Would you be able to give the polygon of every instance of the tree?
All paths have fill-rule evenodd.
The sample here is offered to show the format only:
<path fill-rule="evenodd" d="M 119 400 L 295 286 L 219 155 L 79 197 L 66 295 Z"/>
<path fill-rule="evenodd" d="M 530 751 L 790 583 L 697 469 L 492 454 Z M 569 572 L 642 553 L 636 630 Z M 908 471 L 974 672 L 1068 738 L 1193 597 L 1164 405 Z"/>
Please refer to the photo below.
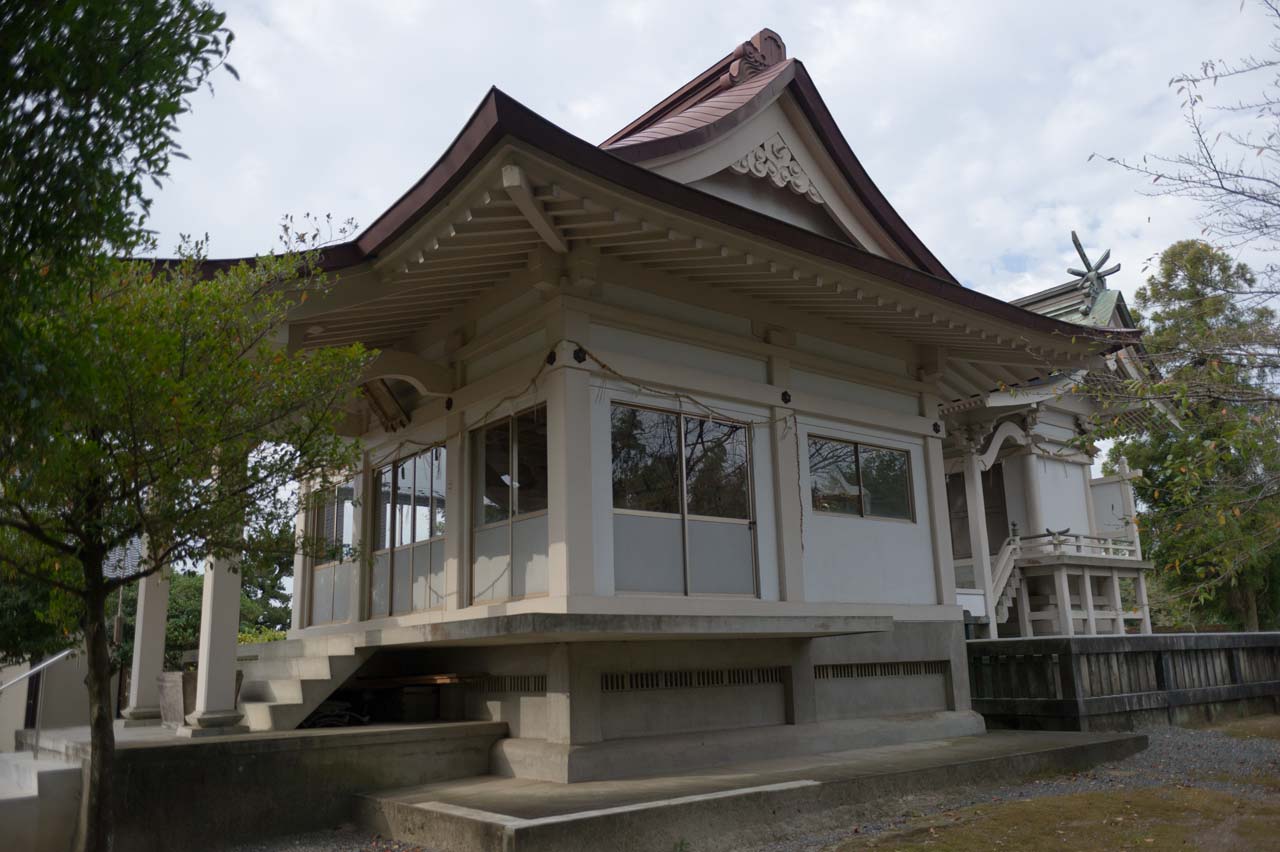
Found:
<path fill-rule="evenodd" d="M 113 745 L 107 603 L 114 591 L 164 567 L 200 564 L 207 555 L 253 562 L 245 541 L 280 529 L 298 510 L 295 483 L 347 468 L 355 461 L 355 448 L 335 433 L 338 416 L 353 394 L 367 355 L 357 346 L 294 353 L 278 345 L 290 307 L 323 287 L 316 249 L 320 232 L 298 236 L 286 225 L 287 252 L 215 271 L 201 263 L 199 244 L 181 263 L 115 261 L 94 267 L 107 273 L 80 280 L 64 290 L 58 310 L 26 311 L 19 319 L 25 326 L 28 359 L 45 366 L 48 378 L 38 395 L 43 423 L 6 434 L 0 444 L 0 568 L 4 581 L 51 594 L 51 609 L 75 618 L 87 652 L 91 739 L 90 779 L 83 801 L 82 844 L 86 849 L 106 849 Z M 143 535 L 149 544 L 136 570 L 120 577 L 107 571 L 111 551 Z"/>
<path fill-rule="evenodd" d="M 1143 367 L 1124 378 L 1092 384 L 1105 413 L 1092 422 L 1092 438 L 1119 437 L 1134 462 L 1148 471 L 1148 481 L 1138 487 L 1148 509 L 1148 537 L 1182 589 L 1203 606 L 1227 606 L 1237 622 L 1251 627 L 1267 617 L 1258 611 L 1280 535 L 1276 522 L 1280 490 L 1280 469 L 1275 454 L 1280 396 L 1280 323 L 1271 305 L 1280 293 L 1280 265 L 1265 261 L 1251 268 L 1232 259 L 1244 252 L 1265 260 L 1280 246 L 1280 1 L 1262 0 L 1256 6 L 1271 23 L 1273 36 L 1265 55 L 1231 62 L 1205 61 L 1196 72 L 1175 76 L 1170 84 L 1179 97 L 1191 140 L 1186 152 L 1169 155 L 1152 153 L 1133 161 L 1113 156 L 1105 159 L 1149 181 L 1146 193 L 1191 198 L 1199 203 L 1203 240 L 1176 244 L 1164 253 L 1138 301 L 1148 327 L 1143 347 L 1121 354 L 1120 360 Z M 1130 423 L 1116 412 L 1157 405 L 1180 424 L 1181 433 L 1152 435 L 1146 440 L 1125 439 Z M 1159 432 L 1162 418 L 1151 421 Z"/>
<path fill-rule="evenodd" d="M 1144 434 L 1123 436 L 1112 448 L 1112 460 L 1122 456 L 1145 473 L 1136 485 L 1147 552 L 1161 569 L 1163 585 L 1201 610 L 1253 631 L 1275 619 L 1268 593 L 1280 588 L 1280 500 L 1276 500 L 1280 473 L 1280 425 L 1273 407 L 1263 401 L 1271 367 L 1248 359 L 1222 359 L 1222 348 L 1230 341 L 1257 339 L 1272 332 L 1277 320 L 1271 308 L 1234 298 L 1231 293 L 1248 291 L 1255 285 L 1252 269 L 1202 241 L 1188 240 L 1172 244 L 1160 257 L 1156 271 L 1135 296 L 1148 362 L 1159 365 L 1160 375 L 1144 383 L 1172 392 L 1179 428 L 1152 428 Z"/>

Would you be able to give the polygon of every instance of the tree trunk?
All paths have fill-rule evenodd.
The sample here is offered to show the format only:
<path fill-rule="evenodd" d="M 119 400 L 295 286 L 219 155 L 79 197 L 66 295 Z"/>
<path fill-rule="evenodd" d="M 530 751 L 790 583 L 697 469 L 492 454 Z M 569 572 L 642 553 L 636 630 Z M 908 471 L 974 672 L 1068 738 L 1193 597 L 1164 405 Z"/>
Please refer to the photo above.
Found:
<path fill-rule="evenodd" d="M 1242 586 L 1242 592 L 1245 603 L 1245 629 L 1250 632 L 1258 632 L 1260 628 L 1259 623 L 1257 593 L 1253 588 L 1246 586 Z"/>
<path fill-rule="evenodd" d="M 111 688 L 111 673 L 108 628 L 105 616 L 105 595 L 90 588 L 86 601 L 86 610 L 82 622 L 88 667 L 86 679 L 89 697 L 91 745 L 90 760 L 82 795 L 78 851 L 83 852 L 108 852 L 111 848 L 111 779 L 114 756 L 114 718 Z M 86 574 L 94 569 L 86 565 Z"/>

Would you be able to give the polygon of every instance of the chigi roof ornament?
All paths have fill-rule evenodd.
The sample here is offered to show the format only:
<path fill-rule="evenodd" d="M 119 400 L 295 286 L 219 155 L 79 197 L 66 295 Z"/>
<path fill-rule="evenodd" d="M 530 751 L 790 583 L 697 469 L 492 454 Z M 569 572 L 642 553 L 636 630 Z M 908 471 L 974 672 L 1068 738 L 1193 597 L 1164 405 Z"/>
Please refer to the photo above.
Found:
<path fill-rule="evenodd" d="M 780 36 L 775 31 L 765 28 L 735 48 L 732 61 L 727 72 L 721 77 L 719 89 L 727 89 L 738 84 L 781 62 L 786 59 L 786 47 Z"/>
<path fill-rule="evenodd" d="M 1096 263 L 1090 260 L 1084 249 L 1075 231 L 1071 231 L 1071 237 L 1072 241 L 1084 265 L 1084 269 L 1068 268 L 1067 273 L 1078 277 L 1072 283 L 1078 285 L 1079 289 L 1087 291 L 1087 307 L 1091 308 L 1098 295 L 1107 289 L 1105 278 L 1121 270 L 1121 265 L 1117 264 L 1107 269 L 1101 269 L 1109 258 L 1111 253 L 1109 249 L 1104 251 Z"/>

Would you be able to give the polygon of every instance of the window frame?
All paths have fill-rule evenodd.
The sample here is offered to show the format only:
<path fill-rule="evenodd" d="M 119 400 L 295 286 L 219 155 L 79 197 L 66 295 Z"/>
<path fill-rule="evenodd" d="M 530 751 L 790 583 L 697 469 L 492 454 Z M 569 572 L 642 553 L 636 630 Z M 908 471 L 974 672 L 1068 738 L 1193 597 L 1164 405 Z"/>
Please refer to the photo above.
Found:
<path fill-rule="evenodd" d="M 339 620 L 332 617 L 326 621 L 316 621 L 314 617 L 316 572 L 322 570 L 332 570 L 331 595 L 336 589 L 338 568 L 358 561 L 355 557 L 357 553 L 359 527 L 362 521 L 362 514 L 359 510 L 360 474 L 354 473 L 325 489 L 326 495 L 323 503 L 310 505 L 305 509 L 304 536 L 312 547 L 319 538 L 318 530 L 322 530 L 324 510 L 331 509 L 334 514 L 335 541 L 331 546 L 326 539 L 325 545 L 335 556 L 322 561 L 314 555 L 304 555 L 306 570 L 304 597 L 304 621 L 308 627 L 349 622 L 357 617 L 351 611 L 351 601 L 348 602 L 346 618 Z M 338 496 L 339 489 L 350 486 L 351 492 L 352 518 L 349 530 L 353 543 L 350 548 L 339 540 L 337 519 L 344 503 Z M 315 500 L 318 490 L 312 490 L 307 496 L 307 500 Z M 332 601 L 329 608 L 332 614 Z"/>
<path fill-rule="evenodd" d="M 610 497 L 611 513 L 619 514 L 675 519 L 681 521 L 681 535 L 683 592 L 639 592 L 614 589 L 616 595 L 629 595 L 693 597 L 759 598 L 761 594 L 758 543 L 758 525 L 755 486 L 753 430 L 747 422 L 729 418 L 698 414 L 665 408 L 655 405 L 611 398 L 609 402 L 610 410 L 610 433 L 612 433 L 612 412 L 615 407 L 632 408 L 676 417 L 679 461 L 679 513 L 620 508 L 613 505 L 612 486 Z M 745 519 L 693 514 L 688 511 L 688 467 L 685 425 L 686 417 L 742 427 L 746 438 L 745 458 L 747 473 L 745 485 L 749 518 Z M 746 525 L 750 531 L 753 592 L 746 593 L 690 592 L 690 573 L 689 520 L 742 525 Z M 610 454 L 610 472 L 612 485 L 613 459 Z"/>
<path fill-rule="evenodd" d="M 370 469 L 370 488 L 371 502 L 380 505 L 384 495 L 379 487 L 382 471 L 390 471 L 391 481 L 390 495 L 392 500 L 389 515 L 386 547 L 367 547 L 368 557 L 365 561 L 368 578 L 365 605 L 372 618 L 400 617 L 444 609 L 444 603 L 430 606 L 430 565 L 428 569 L 427 607 L 415 609 L 412 603 L 413 552 L 418 546 L 426 544 L 443 546 L 446 535 L 443 526 L 439 535 L 432 535 L 420 540 L 416 538 L 418 517 L 416 503 L 411 503 L 409 514 L 411 520 L 409 542 L 397 545 L 396 540 L 398 534 L 396 498 L 397 492 L 396 475 L 401 465 L 409 464 L 414 473 L 409 492 L 415 501 L 417 497 L 416 460 L 420 455 L 429 454 L 427 520 L 428 526 L 434 528 L 437 496 L 431 486 L 435 482 L 434 470 L 440 460 L 435 457 L 438 450 L 442 456 L 446 479 L 446 488 L 451 465 L 448 457 L 446 444 L 442 442 L 426 446 L 406 455 L 398 456 Z M 397 613 L 394 608 L 395 566 L 397 554 L 410 553 L 410 609 Z M 381 553 L 388 553 L 387 574 L 387 613 L 372 614 L 374 592 L 373 575 L 373 559 Z M 368 513 L 370 535 L 367 540 L 373 543 L 378 532 L 375 528 L 378 518 L 377 510 Z M 448 512 L 448 500 L 446 496 L 445 505 Z"/>
<path fill-rule="evenodd" d="M 889 446 L 873 442 L 843 437 L 837 437 L 824 433 L 807 432 L 805 436 L 805 457 L 809 483 L 809 502 L 807 508 L 814 514 L 831 517 L 869 519 L 879 521 L 917 524 L 919 519 L 916 503 L 914 468 L 911 449 Z M 859 495 L 859 513 L 852 513 L 819 509 L 814 506 L 814 479 L 813 472 L 809 465 L 810 454 L 808 450 L 809 442 L 816 439 L 853 447 L 858 480 Z M 862 479 L 861 450 L 865 448 L 905 454 L 907 465 L 907 494 L 910 518 L 896 517 L 866 513 L 863 497 L 865 489 Z"/>
<path fill-rule="evenodd" d="M 510 562 L 514 557 L 514 533 L 515 523 L 548 515 L 549 506 L 529 512 L 519 513 L 518 463 L 519 436 L 516 426 L 517 420 L 522 416 L 541 411 L 545 421 L 548 407 L 544 401 L 534 403 L 503 417 L 482 423 L 468 430 L 469 451 L 466 466 L 471 483 L 468 513 L 472 519 L 468 538 L 467 571 L 467 601 L 471 606 L 485 606 L 549 596 L 549 591 L 500 598 L 476 600 L 475 593 L 476 534 L 505 526 L 507 530 L 507 555 L 510 571 L 513 567 Z M 476 452 L 483 450 L 483 443 L 477 443 L 477 435 L 481 438 L 488 429 L 505 423 L 508 428 L 508 486 L 507 517 L 501 520 L 475 524 L 475 518 L 481 515 L 484 490 L 482 481 L 476 475 L 483 472 L 483 461 L 477 466 Z M 544 444 L 544 456 L 549 456 L 548 447 Z"/>

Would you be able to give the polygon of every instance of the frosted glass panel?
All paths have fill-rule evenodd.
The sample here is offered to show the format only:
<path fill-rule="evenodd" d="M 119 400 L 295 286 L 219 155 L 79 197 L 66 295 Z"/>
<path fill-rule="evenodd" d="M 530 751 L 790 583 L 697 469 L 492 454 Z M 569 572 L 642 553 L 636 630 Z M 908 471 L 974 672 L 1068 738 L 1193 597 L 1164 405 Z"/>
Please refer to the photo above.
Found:
<path fill-rule="evenodd" d="M 390 555 L 388 551 L 373 554 L 371 570 L 370 618 L 380 617 L 389 614 L 390 592 Z"/>
<path fill-rule="evenodd" d="M 331 565 L 326 567 L 315 569 L 312 574 L 313 579 L 311 623 L 316 624 L 328 623 L 332 620 L 333 598 L 333 577 L 334 569 Z"/>
<path fill-rule="evenodd" d="M 393 555 L 392 568 L 393 579 L 392 588 L 392 614 L 402 614 L 412 611 L 412 584 L 413 576 L 411 554 L 412 548 L 403 548 L 395 551 Z"/>
<path fill-rule="evenodd" d="M 445 597 L 444 545 L 443 541 L 436 541 L 431 548 L 431 554 L 429 588 L 429 606 L 433 608 L 443 606 Z"/>
<path fill-rule="evenodd" d="M 538 517 L 515 521 L 513 527 L 514 565 L 512 575 L 512 597 L 521 597 L 526 595 L 546 593 L 548 589 L 548 571 L 547 558 L 548 544 L 547 517 L 545 514 Z"/>
<path fill-rule="evenodd" d="M 688 524 L 690 569 L 689 574 L 690 593 L 739 594 L 755 594 L 754 561 L 751 526 L 743 524 L 690 520 Z"/>
<path fill-rule="evenodd" d="M 473 599 L 477 601 L 503 600 L 510 597 L 511 587 L 509 548 L 510 528 L 505 524 L 476 532 L 474 536 Z"/>
<path fill-rule="evenodd" d="M 420 543 L 413 548 L 413 610 L 418 611 L 426 609 L 428 605 L 428 595 L 429 573 L 431 565 L 431 543 Z"/>
<path fill-rule="evenodd" d="M 349 610 L 351 593 L 353 564 L 348 563 L 335 566 L 332 621 L 346 621 L 349 617 Z"/>
<path fill-rule="evenodd" d="M 620 591 L 684 593 L 682 529 L 680 518 L 672 518 L 614 513 L 614 536 L 615 587 Z"/>

